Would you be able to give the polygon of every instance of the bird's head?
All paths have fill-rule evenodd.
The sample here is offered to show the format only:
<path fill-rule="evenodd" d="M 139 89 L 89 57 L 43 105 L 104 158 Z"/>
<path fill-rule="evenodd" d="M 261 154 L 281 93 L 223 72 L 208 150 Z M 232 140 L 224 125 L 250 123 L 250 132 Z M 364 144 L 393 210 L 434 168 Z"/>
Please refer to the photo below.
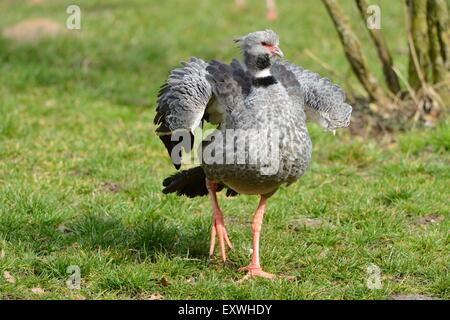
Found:
<path fill-rule="evenodd" d="M 278 57 L 282 58 L 283 54 L 279 47 L 279 37 L 273 30 L 265 30 L 263 31 L 257 31 L 246 35 L 235 40 L 243 53 L 247 66 L 251 69 L 266 69 L 270 64 L 272 59 Z"/>

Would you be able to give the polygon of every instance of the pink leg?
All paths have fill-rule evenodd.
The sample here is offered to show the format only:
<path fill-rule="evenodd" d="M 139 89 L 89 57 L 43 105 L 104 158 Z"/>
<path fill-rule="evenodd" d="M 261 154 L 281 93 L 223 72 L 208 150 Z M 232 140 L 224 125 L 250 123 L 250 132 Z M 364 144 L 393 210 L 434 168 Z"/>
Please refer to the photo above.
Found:
<path fill-rule="evenodd" d="M 267 12 L 267 19 L 270 21 L 275 21 L 277 18 L 277 13 L 275 5 L 275 0 L 266 0 Z"/>
<path fill-rule="evenodd" d="M 227 232 L 224 225 L 224 221 L 222 213 L 218 205 L 217 196 L 216 198 L 217 183 L 206 179 L 206 186 L 208 190 L 213 209 L 212 224 L 210 242 L 210 248 L 209 255 L 212 256 L 214 251 L 216 235 L 217 235 L 221 252 L 221 255 L 224 262 L 226 262 L 225 241 L 232 250 L 232 245 L 227 234 Z"/>
<path fill-rule="evenodd" d="M 259 251 L 260 236 L 263 219 L 264 214 L 265 210 L 266 200 L 262 195 L 259 204 L 254 216 L 252 224 L 253 244 L 253 251 L 252 260 L 249 266 L 240 269 L 240 271 L 248 271 L 248 276 L 253 277 L 258 276 L 268 278 L 273 278 L 274 275 L 263 271 L 260 266 Z"/>
<path fill-rule="evenodd" d="M 244 8 L 246 4 L 245 1 L 246 0 L 235 0 L 235 3 L 238 8 Z"/>

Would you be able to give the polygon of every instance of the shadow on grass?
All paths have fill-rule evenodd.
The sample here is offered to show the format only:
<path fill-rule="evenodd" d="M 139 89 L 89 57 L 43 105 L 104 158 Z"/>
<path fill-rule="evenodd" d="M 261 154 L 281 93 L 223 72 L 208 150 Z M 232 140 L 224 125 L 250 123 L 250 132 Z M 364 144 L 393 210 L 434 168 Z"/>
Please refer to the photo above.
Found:
<path fill-rule="evenodd" d="M 61 199 L 51 192 L 46 194 L 36 193 L 29 189 L 18 191 L 11 187 L 0 188 L 0 238 L 32 251 L 39 255 L 46 255 L 52 252 L 63 250 L 77 244 L 83 249 L 110 249 L 119 251 L 137 259 L 148 259 L 153 260 L 162 254 L 173 255 L 190 258 L 203 259 L 207 257 L 207 253 L 209 234 L 209 224 L 206 216 L 186 219 L 181 223 L 168 214 L 167 210 L 163 213 L 158 213 L 157 208 L 164 204 L 153 204 L 149 207 L 145 204 L 136 204 L 144 207 L 132 209 L 121 204 L 102 203 L 102 199 L 91 203 L 87 203 L 76 209 L 80 214 L 73 214 L 73 209 L 61 204 Z"/>
<path fill-rule="evenodd" d="M 144 217 L 136 223 L 131 224 L 127 224 L 121 219 L 104 215 L 92 214 L 83 216 L 70 224 L 73 234 L 69 236 L 73 241 L 90 248 L 111 248 L 130 252 L 135 255 L 140 259 L 149 259 L 153 262 L 160 254 L 176 255 L 176 256 L 199 259 L 205 259 L 207 256 L 207 251 L 209 235 L 208 224 L 200 221 L 204 219 L 195 220 L 191 225 L 183 225 L 175 223 L 162 216 L 154 215 Z"/>

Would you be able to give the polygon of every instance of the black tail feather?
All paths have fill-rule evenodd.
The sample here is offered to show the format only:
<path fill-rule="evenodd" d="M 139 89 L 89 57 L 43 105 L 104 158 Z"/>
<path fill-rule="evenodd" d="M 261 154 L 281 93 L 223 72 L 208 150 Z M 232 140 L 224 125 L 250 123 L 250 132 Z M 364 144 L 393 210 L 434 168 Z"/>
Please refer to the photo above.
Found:
<path fill-rule="evenodd" d="M 165 194 L 171 193 L 175 193 L 180 196 L 184 195 L 190 198 L 198 196 L 204 196 L 208 194 L 205 181 L 206 180 L 206 176 L 202 167 L 197 167 L 182 171 L 174 174 L 163 180 L 163 188 L 162 192 Z M 228 188 L 226 195 L 229 196 L 234 196 L 239 194 L 233 190 Z M 224 187 L 223 185 L 219 185 L 217 191 L 221 191 Z"/>
<path fill-rule="evenodd" d="M 191 198 L 198 196 L 203 196 L 209 194 L 205 183 L 206 175 L 201 167 L 196 167 L 190 169 L 175 173 L 175 174 L 167 178 L 163 182 L 164 187 L 163 192 L 165 194 L 177 192 L 177 195 L 183 195 L 187 196 Z"/>

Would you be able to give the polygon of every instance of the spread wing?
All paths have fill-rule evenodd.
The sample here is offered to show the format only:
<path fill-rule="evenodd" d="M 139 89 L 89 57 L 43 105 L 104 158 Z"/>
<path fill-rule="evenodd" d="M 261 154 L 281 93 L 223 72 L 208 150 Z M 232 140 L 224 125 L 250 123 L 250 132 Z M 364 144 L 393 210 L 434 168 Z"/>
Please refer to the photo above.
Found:
<path fill-rule="evenodd" d="M 175 148 L 178 144 L 187 151 L 192 149 L 194 142 L 194 130 L 199 127 L 203 120 L 219 125 L 223 123 L 233 108 L 243 103 L 243 98 L 246 88 L 242 68 L 238 61 L 234 61 L 230 66 L 216 61 L 209 63 L 197 58 L 191 58 L 189 62 L 183 62 L 182 67 L 176 69 L 171 72 L 166 82 L 161 88 L 158 96 L 156 112 L 154 123 L 159 126 L 156 131 L 166 148 L 176 168 L 180 168 L 181 154 L 181 148 Z"/>
<path fill-rule="evenodd" d="M 272 68 L 273 73 L 277 78 L 277 74 L 282 77 L 284 72 L 289 72 L 293 74 L 297 80 L 302 92 L 302 99 L 307 108 L 312 111 L 319 124 L 323 127 L 329 130 L 334 130 L 341 127 L 345 127 L 349 126 L 352 107 L 345 102 L 346 99 L 344 91 L 338 86 L 332 83 L 329 79 L 320 77 L 317 73 L 307 70 L 286 61 L 281 62 L 275 62 Z"/>
<path fill-rule="evenodd" d="M 166 82 L 161 88 L 158 95 L 156 113 L 154 123 L 159 126 L 156 131 L 166 148 L 176 168 L 180 168 L 181 153 L 181 149 L 178 150 L 176 155 L 172 155 L 173 148 L 179 143 L 178 139 L 172 139 L 173 134 L 177 131 L 189 134 L 189 139 L 184 138 L 182 142 L 184 148 L 187 152 L 193 148 L 193 132 L 200 125 L 208 105 L 213 102 L 212 90 L 210 85 L 206 78 L 206 68 L 208 64 L 203 60 L 196 58 L 191 58 L 189 62 L 182 62 L 182 67 L 173 70 L 170 74 Z"/>

